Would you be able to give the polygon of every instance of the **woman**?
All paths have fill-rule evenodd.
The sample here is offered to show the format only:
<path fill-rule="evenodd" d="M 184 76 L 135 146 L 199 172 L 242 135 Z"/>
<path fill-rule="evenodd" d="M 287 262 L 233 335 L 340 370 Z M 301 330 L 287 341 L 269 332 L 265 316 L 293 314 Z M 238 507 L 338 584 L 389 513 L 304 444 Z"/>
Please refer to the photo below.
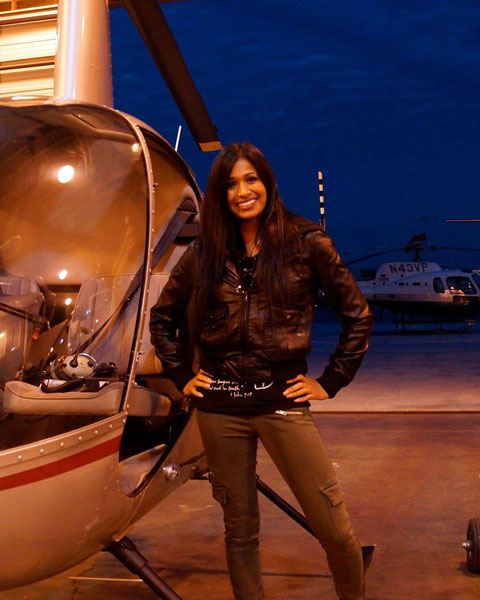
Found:
<path fill-rule="evenodd" d="M 288 212 L 281 202 L 272 170 L 260 150 L 248 143 L 225 146 L 212 165 L 205 194 L 200 239 L 183 254 L 151 314 L 152 342 L 165 370 L 184 394 L 194 400 L 210 473 L 213 496 L 223 507 L 228 566 L 235 600 L 260 600 L 263 596 L 258 548 L 259 520 L 255 472 L 257 443 L 260 439 L 299 502 L 308 521 L 325 550 L 340 600 L 360 600 L 364 598 L 364 581 L 361 551 L 346 513 L 337 477 L 309 412 L 309 401 L 330 398 L 351 381 L 367 348 L 372 319 L 367 304 L 328 237 L 318 225 Z M 328 303 L 343 323 L 337 346 L 320 378 L 314 379 L 306 376 L 314 307 L 319 288 L 323 290 Z M 178 332 L 187 312 L 199 353 L 199 369 L 194 371 Z"/>

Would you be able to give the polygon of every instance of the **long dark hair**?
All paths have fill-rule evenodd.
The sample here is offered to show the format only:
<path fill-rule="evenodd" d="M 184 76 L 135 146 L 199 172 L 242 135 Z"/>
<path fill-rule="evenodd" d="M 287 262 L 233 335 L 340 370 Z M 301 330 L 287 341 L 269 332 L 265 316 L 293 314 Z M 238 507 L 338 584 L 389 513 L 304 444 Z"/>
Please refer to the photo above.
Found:
<path fill-rule="evenodd" d="M 283 303 L 285 284 L 284 280 L 286 260 L 294 249 L 296 237 L 293 225 L 278 193 L 276 178 L 271 167 L 260 150 L 248 142 L 229 144 L 221 151 L 212 164 L 207 183 L 201 214 L 201 229 L 195 287 L 194 322 L 196 332 L 202 326 L 203 320 L 211 302 L 211 292 L 222 280 L 227 254 L 235 263 L 245 252 L 245 246 L 236 217 L 230 211 L 227 200 L 228 183 L 233 167 L 237 160 L 244 158 L 252 164 L 266 189 L 266 206 L 262 213 L 257 239 L 261 249 L 256 276 L 265 282 L 270 305 L 276 301 L 272 294 L 278 295 L 278 302 Z"/>

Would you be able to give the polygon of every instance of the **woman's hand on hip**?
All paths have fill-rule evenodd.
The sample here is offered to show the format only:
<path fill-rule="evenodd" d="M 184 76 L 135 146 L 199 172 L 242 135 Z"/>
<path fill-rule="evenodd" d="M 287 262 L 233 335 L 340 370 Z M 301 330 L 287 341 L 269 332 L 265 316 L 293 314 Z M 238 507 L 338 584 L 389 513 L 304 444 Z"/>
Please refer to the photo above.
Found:
<path fill-rule="evenodd" d="M 328 394 L 325 390 L 315 379 L 302 375 L 298 375 L 293 379 L 287 380 L 287 384 L 293 384 L 284 391 L 284 395 L 288 398 L 294 399 L 295 402 L 301 402 L 313 400 L 324 400 L 329 398 Z"/>
<path fill-rule="evenodd" d="M 185 385 L 182 391 L 186 396 L 190 396 L 203 397 L 203 394 L 196 388 L 208 389 L 213 380 L 206 372 L 200 369 L 198 373 Z"/>

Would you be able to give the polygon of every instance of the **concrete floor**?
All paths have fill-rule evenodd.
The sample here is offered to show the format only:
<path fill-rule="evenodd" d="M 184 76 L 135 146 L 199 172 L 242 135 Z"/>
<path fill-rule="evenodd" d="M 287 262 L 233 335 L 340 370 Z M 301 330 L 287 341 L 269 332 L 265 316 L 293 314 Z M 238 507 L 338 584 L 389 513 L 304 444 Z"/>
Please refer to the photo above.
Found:
<path fill-rule="evenodd" d="M 362 544 L 378 544 L 368 575 L 367 586 L 369 600 L 478 600 L 480 596 L 480 577 L 465 570 L 465 551 L 461 548 L 469 518 L 480 517 L 480 328 L 462 334 L 398 336 L 382 325 L 372 339 L 372 347 L 355 382 L 330 401 L 314 404 L 315 418 L 345 490 L 348 510 Z M 231 596 L 224 558 L 220 509 L 211 498 L 208 482 L 192 480 L 165 500 L 135 526 L 130 535 L 157 570 L 184 600 L 228 600 Z M 332 600 L 336 597 L 323 553 L 314 539 L 267 500 L 261 498 L 263 567 L 267 600 Z M 151 600 L 156 597 L 144 584 L 135 580 L 112 556 L 101 553 L 70 571 L 38 584 L 0 593 L 0 600 Z M 335 329 L 329 324 L 315 324 L 311 374 L 319 374 L 335 340 Z M 260 450 L 258 471 L 264 480 L 287 499 L 292 500 L 289 491 L 264 452 Z"/>
<path fill-rule="evenodd" d="M 480 323 L 462 333 L 449 333 L 439 334 L 434 331 L 412 334 L 395 334 L 394 323 L 380 322 L 375 324 L 370 346 L 363 363 L 352 384 L 344 389 L 333 399 L 313 403 L 314 410 L 325 412 L 406 412 L 448 412 L 480 410 Z M 313 350 L 309 358 L 310 375 L 317 377 L 322 373 L 325 363 L 335 346 L 338 327 L 337 323 L 315 323 L 313 330 Z"/>
<path fill-rule="evenodd" d="M 461 546 L 469 519 L 480 514 L 480 415 L 395 415 L 317 414 L 315 418 L 344 487 L 349 512 L 362 544 L 377 543 L 377 548 L 368 575 L 368 597 L 372 600 L 476 600 L 480 597 L 480 576 L 468 573 L 465 566 L 465 553 Z M 220 510 L 210 497 L 209 484 L 203 481 L 191 481 L 169 497 L 137 525 L 130 535 L 151 563 L 184 600 L 225 600 L 231 597 L 223 552 Z M 324 556 L 315 540 L 269 502 L 262 498 L 262 550 L 266 597 L 273 600 L 333 600 L 335 596 Z M 0 594 L 0 600 L 51 600 L 152 599 L 156 596 L 140 582 L 111 581 L 133 577 L 109 555 L 99 554 L 74 570 L 38 584 Z M 259 459 L 259 473 L 269 485 L 290 500 L 289 491 L 262 450 Z"/>

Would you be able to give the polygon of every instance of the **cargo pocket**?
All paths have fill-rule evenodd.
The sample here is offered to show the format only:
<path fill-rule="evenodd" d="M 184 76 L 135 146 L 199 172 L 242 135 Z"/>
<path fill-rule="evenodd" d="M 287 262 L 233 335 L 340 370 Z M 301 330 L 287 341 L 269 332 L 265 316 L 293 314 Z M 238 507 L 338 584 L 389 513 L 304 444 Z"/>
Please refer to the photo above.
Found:
<path fill-rule="evenodd" d="M 227 504 L 228 496 L 228 490 L 226 486 L 218 485 L 213 485 L 212 483 L 212 492 L 213 498 L 223 506 Z"/>
<path fill-rule="evenodd" d="M 349 521 L 349 517 L 346 511 L 344 501 L 343 494 L 338 480 L 332 480 L 320 489 L 321 494 L 326 498 L 331 518 L 340 536 L 347 536 L 351 535 L 351 526 Z"/>
<path fill-rule="evenodd" d="M 343 502 L 343 495 L 339 484 L 337 480 L 333 480 L 321 488 L 320 487 L 320 491 L 328 498 L 330 506 L 334 507 L 337 506 Z"/>

